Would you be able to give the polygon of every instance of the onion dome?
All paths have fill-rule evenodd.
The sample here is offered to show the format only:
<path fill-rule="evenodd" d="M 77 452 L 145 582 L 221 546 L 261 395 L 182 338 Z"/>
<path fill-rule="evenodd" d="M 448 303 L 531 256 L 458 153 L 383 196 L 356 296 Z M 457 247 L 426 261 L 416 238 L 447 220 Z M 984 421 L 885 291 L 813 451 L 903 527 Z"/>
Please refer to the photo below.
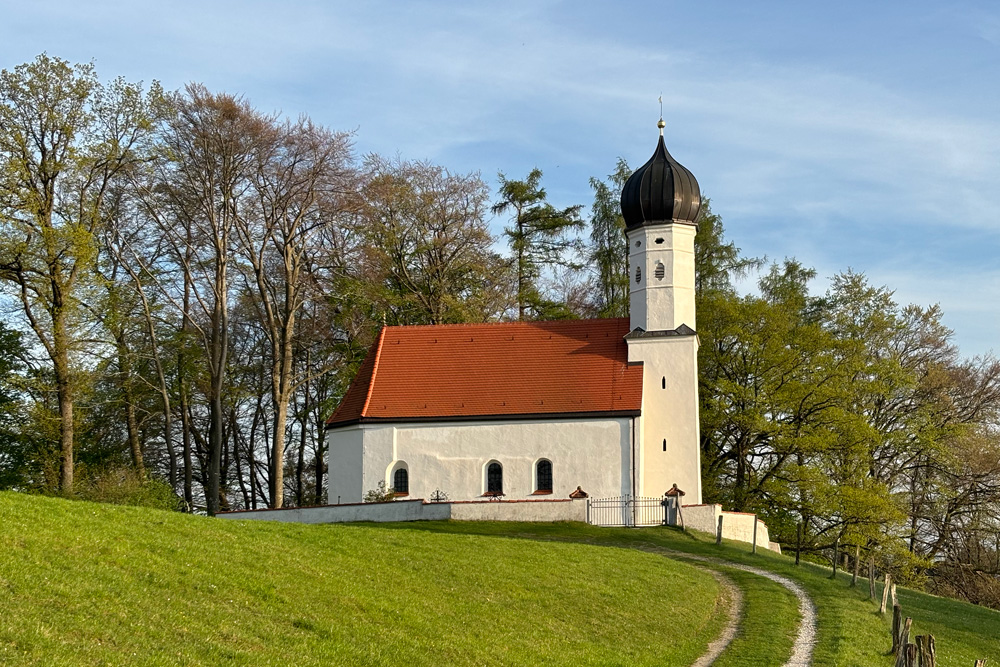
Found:
<path fill-rule="evenodd" d="M 632 174 L 623 187 L 621 198 L 621 207 L 627 231 L 643 226 L 676 222 L 695 224 L 700 209 L 701 201 L 699 186 L 693 174 L 674 159 L 666 149 L 663 137 L 663 128 L 665 124 L 662 119 L 658 123 L 660 135 L 657 147 L 651 159 Z"/>

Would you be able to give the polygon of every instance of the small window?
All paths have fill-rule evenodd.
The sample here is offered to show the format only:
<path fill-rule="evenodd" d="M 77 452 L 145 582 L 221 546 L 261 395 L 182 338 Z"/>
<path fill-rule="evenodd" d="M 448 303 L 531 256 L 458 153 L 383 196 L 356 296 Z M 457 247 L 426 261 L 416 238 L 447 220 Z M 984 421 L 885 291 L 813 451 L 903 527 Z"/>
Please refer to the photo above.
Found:
<path fill-rule="evenodd" d="M 641 268 L 640 266 L 636 266 L 635 273 L 635 279 L 636 283 L 640 283 L 641 281 Z"/>
<path fill-rule="evenodd" d="M 409 494 L 408 481 L 408 471 L 404 468 L 398 468 L 393 475 L 393 490 L 398 495 Z"/>
<path fill-rule="evenodd" d="M 657 280 L 663 280 L 665 273 L 665 265 L 661 262 L 657 262 L 655 269 L 654 275 Z"/>
<path fill-rule="evenodd" d="M 663 439 L 663 445 L 662 443 L 663 451 L 666 452 L 666 439 Z"/>
<path fill-rule="evenodd" d="M 493 462 L 488 465 L 487 472 L 487 494 L 494 495 L 503 495 L 503 478 L 502 467 L 498 462 Z"/>
<path fill-rule="evenodd" d="M 635 243 L 636 248 L 641 246 L 641 241 L 637 240 Z"/>
<path fill-rule="evenodd" d="M 654 240 L 656 244 L 662 244 L 664 243 L 664 239 L 662 238 L 658 238 Z"/>
<path fill-rule="evenodd" d="M 550 461 L 542 459 L 536 465 L 536 490 L 539 492 L 552 492 L 553 488 L 552 473 L 552 465 Z"/>
<path fill-rule="evenodd" d="M 665 375 L 661 380 L 661 388 L 664 389 L 666 388 Z"/>

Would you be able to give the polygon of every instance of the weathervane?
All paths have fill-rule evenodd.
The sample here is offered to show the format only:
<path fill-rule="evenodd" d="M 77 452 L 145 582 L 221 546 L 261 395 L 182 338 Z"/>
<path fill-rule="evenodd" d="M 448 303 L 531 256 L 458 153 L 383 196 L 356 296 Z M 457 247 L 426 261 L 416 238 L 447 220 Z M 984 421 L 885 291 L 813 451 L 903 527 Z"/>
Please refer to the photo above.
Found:
<path fill-rule="evenodd" d="M 660 136 L 663 136 L 663 130 L 665 126 L 665 123 L 663 119 L 663 111 L 662 92 L 658 99 L 660 106 L 660 116 L 659 120 L 657 124 L 660 132 Z"/>

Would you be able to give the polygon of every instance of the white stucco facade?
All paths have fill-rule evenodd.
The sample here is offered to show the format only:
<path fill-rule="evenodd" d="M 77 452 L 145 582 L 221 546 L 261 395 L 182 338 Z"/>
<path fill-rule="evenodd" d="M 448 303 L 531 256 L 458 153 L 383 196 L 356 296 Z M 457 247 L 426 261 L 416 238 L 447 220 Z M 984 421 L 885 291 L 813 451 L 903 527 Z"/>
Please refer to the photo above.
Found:
<path fill-rule="evenodd" d="M 652 497 L 661 496 L 675 484 L 686 493 L 686 500 L 696 504 L 702 500 L 700 467 L 699 412 L 697 385 L 697 360 L 698 340 L 696 335 L 654 336 L 647 337 L 628 337 L 629 362 L 642 362 L 643 368 L 642 416 L 637 419 L 638 481 L 637 495 Z"/>
<path fill-rule="evenodd" d="M 487 491 L 486 467 L 494 461 L 502 466 L 504 499 L 567 498 L 578 486 L 592 496 L 615 496 L 633 493 L 637 447 L 633 439 L 633 417 L 610 418 L 542 419 L 400 423 L 362 423 L 328 430 L 329 449 L 328 499 L 332 503 L 359 502 L 367 491 L 377 488 L 380 481 L 391 487 L 396 468 L 406 466 L 410 498 L 429 498 L 436 489 L 445 492 L 452 501 L 483 499 Z M 543 460 L 551 462 L 552 494 L 539 494 L 536 474 L 538 463 Z"/>
<path fill-rule="evenodd" d="M 638 227 L 628 232 L 629 250 L 630 328 L 651 331 L 675 330 L 683 324 L 696 330 L 695 305 L 695 265 L 694 242 L 697 229 L 693 224 L 669 223 Z"/>

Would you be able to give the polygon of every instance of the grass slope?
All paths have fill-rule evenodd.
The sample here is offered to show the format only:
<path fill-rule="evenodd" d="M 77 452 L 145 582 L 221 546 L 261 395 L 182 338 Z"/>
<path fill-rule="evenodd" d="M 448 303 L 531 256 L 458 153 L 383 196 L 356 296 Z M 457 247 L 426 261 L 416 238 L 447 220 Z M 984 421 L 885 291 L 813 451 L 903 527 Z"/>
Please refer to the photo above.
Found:
<path fill-rule="evenodd" d="M 661 548 L 717 557 L 730 561 L 764 568 L 799 581 L 816 603 L 818 620 L 818 641 L 813 658 L 815 667 L 866 667 L 891 665 L 894 661 L 886 655 L 891 646 L 889 627 L 892 615 L 880 616 L 875 605 L 867 599 L 868 581 L 860 578 L 858 588 L 849 588 L 850 576 L 842 574 L 835 580 L 829 579 L 830 571 L 808 563 L 796 568 L 793 559 L 763 550 L 752 556 L 747 544 L 728 542 L 718 548 L 712 536 L 666 528 L 632 529 L 607 529 L 577 524 L 448 523 L 397 524 L 398 529 L 503 536 L 532 540 L 558 540 L 643 549 Z M 927 633 L 935 635 L 938 667 L 970 667 L 977 658 L 988 658 L 991 665 L 1000 662 L 1000 612 L 957 601 L 899 588 L 899 600 L 905 615 L 913 618 L 911 637 Z M 790 654 L 791 642 L 787 635 L 791 624 L 797 624 L 798 614 L 789 612 L 790 598 L 775 590 L 772 583 L 728 569 L 727 574 L 744 582 L 747 608 L 742 634 L 715 665 L 781 665 Z"/>
<path fill-rule="evenodd" d="M 222 521 L 155 511 L 0 493 L 0 665 L 282 665 L 688 665 L 721 630 L 721 614 L 713 613 L 719 585 L 709 575 L 686 564 L 639 551 L 542 540 L 509 540 L 492 536 L 406 528 L 388 529 L 370 525 L 324 526 Z"/>

